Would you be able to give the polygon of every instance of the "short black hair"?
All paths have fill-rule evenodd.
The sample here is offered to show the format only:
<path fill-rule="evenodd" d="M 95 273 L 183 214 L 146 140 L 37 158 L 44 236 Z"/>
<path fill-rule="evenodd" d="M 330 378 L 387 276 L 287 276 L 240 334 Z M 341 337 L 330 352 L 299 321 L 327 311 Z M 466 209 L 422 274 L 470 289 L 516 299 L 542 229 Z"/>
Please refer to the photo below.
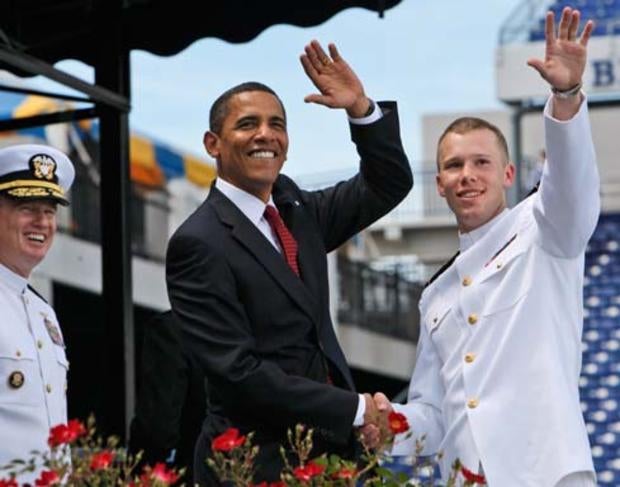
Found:
<path fill-rule="evenodd" d="M 286 121 L 286 112 L 283 103 L 275 91 L 266 85 L 259 82 L 251 81 L 242 83 L 231 88 L 226 91 L 219 96 L 212 105 L 210 109 L 209 118 L 210 130 L 216 134 L 220 135 L 223 124 L 225 119 L 228 114 L 228 101 L 234 96 L 240 93 L 254 91 L 260 91 L 272 94 L 278 101 L 282 109 Z"/>

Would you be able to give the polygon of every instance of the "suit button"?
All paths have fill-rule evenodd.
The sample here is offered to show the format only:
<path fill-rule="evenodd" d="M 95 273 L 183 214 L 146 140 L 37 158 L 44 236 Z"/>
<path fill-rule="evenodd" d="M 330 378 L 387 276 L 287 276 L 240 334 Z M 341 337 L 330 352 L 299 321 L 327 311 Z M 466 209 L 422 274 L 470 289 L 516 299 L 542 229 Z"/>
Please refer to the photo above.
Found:
<path fill-rule="evenodd" d="M 464 358 L 465 362 L 467 363 L 471 363 L 475 360 L 475 356 L 476 357 L 474 353 L 467 353 Z"/>
<path fill-rule="evenodd" d="M 462 285 L 465 287 L 470 286 L 472 282 L 472 278 L 469 276 L 465 276 L 462 282 Z"/>
<path fill-rule="evenodd" d="M 468 323 L 471 325 L 473 325 L 477 323 L 478 319 L 477 315 L 474 313 L 473 313 L 468 316 Z"/>
<path fill-rule="evenodd" d="M 479 400 L 476 398 L 472 398 L 467 401 L 467 407 L 471 409 L 475 409 L 479 404 Z"/>

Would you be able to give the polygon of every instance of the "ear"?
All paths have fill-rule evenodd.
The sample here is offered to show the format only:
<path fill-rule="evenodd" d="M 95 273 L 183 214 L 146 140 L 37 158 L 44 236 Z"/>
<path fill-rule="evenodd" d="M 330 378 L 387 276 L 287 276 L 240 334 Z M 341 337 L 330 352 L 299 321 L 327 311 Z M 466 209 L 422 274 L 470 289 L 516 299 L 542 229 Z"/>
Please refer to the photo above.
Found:
<path fill-rule="evenodd" d="M 505 167 L 504 170 L 504 179 L 503 184 L 504 188 L 508 188 L 511 187 L 514 182 L 515 178 L 516 170 L 514 164 L 513 164 L 509 162 Z"/>
<path fill-rule="evenodd" d="M 210 131 L 206 131 L 203 138 L 203 143 L 206 150 L 209 155 L 218 161 L 220 155 L 219 142 L 220 140 L 218 135 Z"/>
<path fill-rule="evenodd" d="M 440 174 L 436 174 L 436 185 L 438 193 L 440 196 L 445 198 L 445 191 L 441 178 Z"/>

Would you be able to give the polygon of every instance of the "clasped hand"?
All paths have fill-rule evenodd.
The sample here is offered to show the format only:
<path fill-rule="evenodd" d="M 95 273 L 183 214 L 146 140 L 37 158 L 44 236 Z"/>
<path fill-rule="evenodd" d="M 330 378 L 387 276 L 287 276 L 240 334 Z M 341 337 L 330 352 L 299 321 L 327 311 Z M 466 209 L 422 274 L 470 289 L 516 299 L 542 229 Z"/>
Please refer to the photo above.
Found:
<path fill-rule="evenodd" d="M 389 422 L 388 418 L 390 413 L 393 412 L 393 408 L 389 400 L 384 394 L 379 392 L 372 396 L 368 393 L 364 394 L 366 408 L 364 416 L 364 425 L 359 428 L 363 444 L 368 448 L 374 449 L 384 445 L 394 436 L 389 426 Z"/>

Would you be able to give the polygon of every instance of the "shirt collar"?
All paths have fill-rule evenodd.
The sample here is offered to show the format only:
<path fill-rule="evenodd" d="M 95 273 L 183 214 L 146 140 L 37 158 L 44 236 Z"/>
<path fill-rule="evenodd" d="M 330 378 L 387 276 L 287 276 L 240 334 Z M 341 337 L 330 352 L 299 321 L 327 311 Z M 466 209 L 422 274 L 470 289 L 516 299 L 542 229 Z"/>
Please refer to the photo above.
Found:
<path fill-rule="evenodd" d="M 464 252 L 480 240 L 510 211 L 507 207 L 505 209 L 486 223 L 470 232 L 464 233 L 459 232 L 459 241 L 460 253 Z"/>
<path fill-rule="evenodd" d="M 269 196 L 269 200 L 267 204 L 258 198 L 251 194 L 220 178 L 216 178 L 215 187 L 219 190 L 237 206 L 240 210 L 254 225 L 258 225 L 258 223 L 263 216 L 266 206 L 271 205 L 275 207 L 273 200 L 272 195 Z"/>
<path fill-rule="evenodd" d="M 27 279 L 15 273 L 0 263 L 0 280 L 4 283 L 9 287 L 14 290 L 18 293 L 22 293 L 27 287 L 28 283 Z"/>

